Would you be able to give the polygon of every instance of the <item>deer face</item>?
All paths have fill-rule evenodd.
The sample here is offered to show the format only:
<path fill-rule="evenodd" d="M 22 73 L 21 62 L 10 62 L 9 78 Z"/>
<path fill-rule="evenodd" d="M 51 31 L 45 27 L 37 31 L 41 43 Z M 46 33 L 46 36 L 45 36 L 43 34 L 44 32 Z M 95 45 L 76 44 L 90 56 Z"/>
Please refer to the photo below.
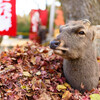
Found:
<path fill-rule="evenodd" d="M 67 24 L 63 26 L 60 27 L 60 33 L 55 40 L 51 41 L 50 46 L 50 48 L 54 50 L 55 53 L 65 58 L 66 59 L 76 59 L 82 57 L 88 48 L 91 47 L 95 36 L 95 33 L 93 27 L 91 26 L 89 21 L 87 20 L 81 20 L 77 21 L 71 21 Z"/>

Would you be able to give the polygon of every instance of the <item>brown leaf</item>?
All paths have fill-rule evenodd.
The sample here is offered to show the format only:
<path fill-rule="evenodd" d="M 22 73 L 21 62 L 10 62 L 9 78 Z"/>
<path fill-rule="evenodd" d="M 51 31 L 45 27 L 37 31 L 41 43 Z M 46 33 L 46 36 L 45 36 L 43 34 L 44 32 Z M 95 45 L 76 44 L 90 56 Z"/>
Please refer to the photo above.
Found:
<path fill-rule="evenodd" d="M 65 91 L 63 95 L 62 96 L 63 99 L 65 100 L 69 100 L 72 95 L 73 94 L 68 91 Z"/>
<path fill-rule="evenodd" d="M 32 56 L 31 59 L 32 64 L 35 65 L 36 63 L 36 58 Z"/>
<path fill-rule="evenodd" d="M 51 100 L 53 99 L 49 96 L 51 95 L 48 95 L 48 94 L 44 92 L 44 93 L 41 94 L 39 99 L 36 100 Z"/>
<path fill-rule="evenodd" d="M 31 77 L 32 76 L 29 72 L 25 71 L 23 73 L 24 76 Z"/>
<path fill-rule="evenodd" d="M 35 89 L 35 85 L 33 83 L 32 88 L 33 92 Z"/>

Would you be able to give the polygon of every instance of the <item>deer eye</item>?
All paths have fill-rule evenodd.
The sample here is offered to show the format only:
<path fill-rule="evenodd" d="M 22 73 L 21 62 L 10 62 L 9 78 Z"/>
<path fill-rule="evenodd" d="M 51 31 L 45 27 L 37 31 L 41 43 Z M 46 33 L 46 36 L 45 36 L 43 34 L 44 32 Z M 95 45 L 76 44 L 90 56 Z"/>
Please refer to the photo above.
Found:
<path fill-rule="evenodd" d="M 84 31 L 80 31 L 79 33 L 78 31 L 78 34 L 83 35 L 85 34 Z"/>

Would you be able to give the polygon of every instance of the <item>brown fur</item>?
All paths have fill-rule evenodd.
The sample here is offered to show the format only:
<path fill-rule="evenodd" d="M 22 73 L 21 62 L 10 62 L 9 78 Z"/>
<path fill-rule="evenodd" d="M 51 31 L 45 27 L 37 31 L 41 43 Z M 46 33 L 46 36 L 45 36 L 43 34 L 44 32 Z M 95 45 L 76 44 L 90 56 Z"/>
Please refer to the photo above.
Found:
<path fill-rule="evenodd" d="M 54 51 L 57 54 L 63 57 L 64 59 L 63 68 L 64 74 L 68 82 L 73 88 L 77 89 L 82 92 L 87 91 L 85 90 L 90 90 L 97 87 L 99 79 L 99 68 L 96 57 L 94 45 L 93 41 L 95 36 L 96 36 L 95 28 L 92 28 L 95 26 L 91 26 L 91 23 L 87 20 L 81 20 L 77 21 L 71 21 L 67 24 L 63 26 L 60 27 L 60 33 L 56 39 L 53 41 L 60 41 L 60 45 L 55 48 Z M 86 34 L 79 34 L 80 31 L 82 31 Z"/>

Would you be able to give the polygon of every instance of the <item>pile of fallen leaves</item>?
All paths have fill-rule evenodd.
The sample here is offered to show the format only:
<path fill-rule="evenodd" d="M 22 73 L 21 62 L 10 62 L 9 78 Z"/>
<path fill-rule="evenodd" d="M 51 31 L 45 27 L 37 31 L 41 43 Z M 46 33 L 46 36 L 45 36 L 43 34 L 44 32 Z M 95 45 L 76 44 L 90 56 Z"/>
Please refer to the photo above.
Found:
<path fill-rule="evenodd" d="M 100 90 L 98 85 L 98 89 L 94 89 L 89 92 L 82 94 L 77 90 L 72 89 L 69 84 L 67 84 L 64 76 L 63 75 L 62 67 L 63 65 L 63 59 L 60 57 L 54 54 L 52 50 L 51 50 L 47 47 L 43 47 L 37 44 L 28 44 L 28 42 L 26 46 L 17 46 L 10 51 L 8 52 L 2 52 L 0 55 L 0 100 L 100 100 Z"/>

